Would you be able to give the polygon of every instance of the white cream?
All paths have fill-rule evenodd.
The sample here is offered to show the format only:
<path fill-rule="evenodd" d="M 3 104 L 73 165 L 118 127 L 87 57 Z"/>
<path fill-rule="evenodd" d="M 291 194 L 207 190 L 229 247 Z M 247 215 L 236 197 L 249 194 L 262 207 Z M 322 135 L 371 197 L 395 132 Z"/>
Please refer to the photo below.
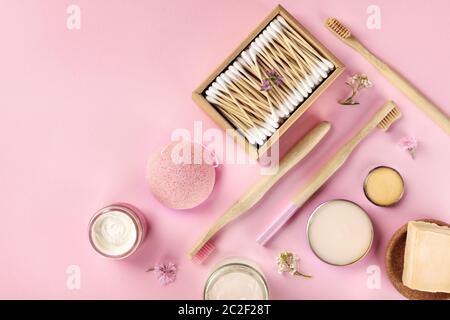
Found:
<path fill-rule="evenodd" d="M 135 244 L 137 239 L 137 232 L 135 224 L 130 216 L 120 211 L 116 210 L 112 211 L 106 212 L 98 216 L 91 229 L 91 236 L 94 246 L 101 252 L 110 256 L 119 256 L 124 254 L 131 250 Z"/>
<path fill-rule="evenodd" d="M 255 265 L 251 265 L 249 261 L 243 258 L 234 257 L 236 258 L 231 258 L 225 259 L 213 273 L 208 280 L 206 285 L 204 298 L 207 300 L 268 300 L 268 289 L 264 277 Z"/>
<path fill-rule="evenodd" d="M 363 257 L 371 247 L 373 235 L 373 229 L 371 221 L 367 214 L 357 205 L 351 202 L 343 200 L 335 200 L 326 203 L 317 208 L 311 217 L 308 226 L 308 238 L 312 249 L 317 256 L 325 262 L 335 265 L 347 265 L 357 261 Z"/>
<path fill-rule="evenodd" d="M 250 275 L 242 272 L 231 272 L 221 276 L 210 288 L 208 298 L 212 300 L 261 300 L 265 298 L 264 291 L 262 290 L 260 282 Z"/>

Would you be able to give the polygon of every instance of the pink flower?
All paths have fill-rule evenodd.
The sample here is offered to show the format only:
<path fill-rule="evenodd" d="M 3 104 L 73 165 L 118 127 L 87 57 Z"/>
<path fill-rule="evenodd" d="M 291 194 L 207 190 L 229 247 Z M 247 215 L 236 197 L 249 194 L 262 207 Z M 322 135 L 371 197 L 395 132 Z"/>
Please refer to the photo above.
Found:
<path fill-rule="evenodd" d="M 160 282 L 163 285 L 167 285 L 175 281 L 176 280 L 177 268 L 175 264 L 171 262 L 167 263 L 159 263 L 157 264 L 152 268 L 147 271 L 154 271 L 157 278 Z"/>
<path fill-rule="evenodd" d="M 284 80 L 283 76 L 276 70 L 274 69 L 267 72 L 267 75 L 272 83 L 276 84 L 279 87 L 281 87 L 284 83 L 283 79 Z"/>
<path fill-rule="evenodd" d="M 262 81 L 261 90 L 262 91 L 267 91 L 272 89 L 271 84 L 270 86 L 270 81 L 267 79 L 266 79 Z"/>
<path fill-rule="evenodd" d="M 272 89 L 273 88 L 272 84 L 277 85 L 275 86 L 281 87 L 284 83 L 284 77 L 276 70 L 274 69 L 267 72 L 267 74 L 268 78 L 262 80 L 261 87 L 260 91 L 268 91 Z"/>
<path fill-rule="evenodd" d="M 409 136 L 411 137 L 405 137 L 400 140 L 399 145 L 402 149 L 408 152 L 409 152 L 413 159 L 415 158 L 415 152 L 418 146 L 418 142 L 416 138 Z"/>

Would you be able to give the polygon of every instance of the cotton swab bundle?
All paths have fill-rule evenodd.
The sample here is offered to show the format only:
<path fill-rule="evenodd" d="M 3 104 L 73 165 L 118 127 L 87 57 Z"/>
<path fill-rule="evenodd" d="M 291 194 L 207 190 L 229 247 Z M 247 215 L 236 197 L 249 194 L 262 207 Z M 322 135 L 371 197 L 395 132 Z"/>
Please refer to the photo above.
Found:
<path fill-rule="evenodd" d="M 334 64 L 325 58 L 299 33 L 279 14 L 268 25 L 254 40 L 215 80 L 207 89 L 204 94 L 207 101 L 214 105 L 228 120 L 252 145 L 261 146 L 275 133 L 280 124 L 288 118 L 312 93 L 335 68 Z"/>

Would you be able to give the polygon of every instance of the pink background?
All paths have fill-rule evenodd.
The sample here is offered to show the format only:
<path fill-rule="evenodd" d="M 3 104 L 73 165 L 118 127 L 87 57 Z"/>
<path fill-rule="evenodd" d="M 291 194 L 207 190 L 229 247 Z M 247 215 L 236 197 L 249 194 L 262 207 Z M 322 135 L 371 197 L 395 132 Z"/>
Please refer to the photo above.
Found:
<path fill-rule="evenodd" d="M 144 171 L 147 158 L 167 144 L 174 129 L 185 128 L 192 131 L 194 120 L 202 120 L 204 129 L 217 127 L 191 100 L 191 92 L 276 5 L 278 1 L 208 0 L 171 1 L 79 0 L 26 1 L 2 0 L 0 4 L 0 173 L 1 251 L 0 298 L 125 299 L 201 299 L 203 285 L 214 264 L 225 257 L 237 255 L 253 258 L 268 277 L 272 299 L 401 299 L 386 277 L 383 266 L 385 247 L 393 232 L 409 220 L 425 216 L 450 221 L 449 183 L 450 139 L 444 133 L 381 77 L 365 60 L 345 46 L 322 26 L 329 15 L 340 17 L 367 46 L 401 71 L 450 115 L 450 94 L 448 83 L 450 47 L 446 41 L 450 27 L 449 4 L 446 0 L 361 1 L 303 0 L 280 1 L 288 10 L 348 66 L 345 75 L 337 80 L 283 139 L 281 148 L 286 149 L 322 118 L 331 121 L 334 126 L 326 141 L 280 183 L 260 205 L 223 232 L 216 241 L 218 249 L 204 265 L 195 265 L 186 259 L 186 252 L 204 230 L 260 177 L 258 165 L 228 165 L 219 167 L 216 187 L 208 201 L 197 208 L 184 212 L 167 209 L 157 202 L 148 191 Z M 308 248 L 305 233 L 307 218 L 318 204 L 337 197 L 355 201 L 368 211 L 376 229 L 376 239 L 370 254 L 361 262 L 346 268 L 333 267 L 320 262 Z M 366 140 L 324 190 L 305 206 L 267 248 L 258 247 L 254 239 L 280 211 L 299 188 L 375 109 L 389 98 L 396 101 L 405 115 L 388 135 L 377 131 Z M 99 256 L 90 247 L 87 235 L 87 222 L 97 209 L 116 201 L 128 202 L 142 209 L 151 225 L 149 236 L 137 254 L 125 261 L 108 261 Z M 407 194 L 402 203 L 393 209 L 377 208 L 365 199 L 361 186 L 367 169 L 383 164 L 398 168 L 406 180 Z M 355 72 L 366 72 L 376 85 L 360 97 L 364 104 L 358 107 L 341 107 L 335 102 L 348 93 L 343 81 Z M 301 256 L 301 270 L 314 276 L 311 280 L 278 275 L 274 261 L 276 254 L 286 248 Z M 179 265 L 178 280 L 164 288 L 145 269 L 156 262 L 169 259 Z M 414 135 L 421 141 L 416 162 L 397 147 L 398 140 L 404 135 Z M 372 4 L 381 6 L 382 30 L 368 30 L 366 8 Z M 68 30 L 66 9 L 72 3 L 81 7 L 81 30 Z M 69 290 L 66 286 L 68 265 L 78 265 L 81 269 L 81 290 Z M 381 290 L 371 290 L 366 287 L 369 265 L 381 266 Z"/>

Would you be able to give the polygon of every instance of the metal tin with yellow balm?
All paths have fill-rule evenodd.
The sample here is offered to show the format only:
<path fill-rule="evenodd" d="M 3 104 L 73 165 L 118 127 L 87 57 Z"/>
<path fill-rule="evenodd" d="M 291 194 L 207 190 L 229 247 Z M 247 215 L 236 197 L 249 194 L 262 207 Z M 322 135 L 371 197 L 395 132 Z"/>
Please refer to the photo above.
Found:
<path fill-rule="evenodd" d="M 396 205 L 403 197 L 405 190 L 405 183 L 400 173 L 396 170 L 390 167 L 384 166 L 380 166 L 371 170 L 368 174 L 364 182 L 364 192 L 368 200 L 377 206 L 386 207 L 390 207 Z"/>

